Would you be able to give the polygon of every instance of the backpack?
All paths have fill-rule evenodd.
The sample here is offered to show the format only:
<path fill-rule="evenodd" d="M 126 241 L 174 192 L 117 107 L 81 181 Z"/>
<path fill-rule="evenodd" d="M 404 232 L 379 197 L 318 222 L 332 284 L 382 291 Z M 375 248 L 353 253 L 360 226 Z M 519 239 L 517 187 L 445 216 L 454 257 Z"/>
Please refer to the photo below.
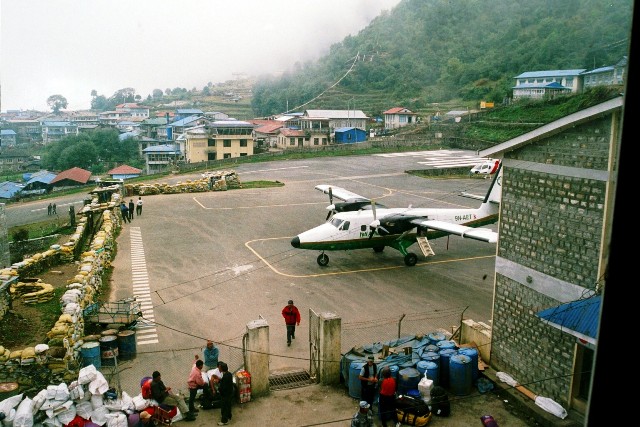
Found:
<path fill-rule="evenodd" d="M 424 426 L 430 422 L 432 414 L 427 404 L 422 399 L 406 395 L 402 395 L 396 399 L 396 417 L 397 421 L 403 424 L 420 427 Z"/>
<path fill-rule="evenodd" d="M 450 415 L 450 404 L 446 390 L 440 386 L 434 386 L 431 392 L 431 410 L 435 416 L 439 416 L 446 417 Z"/>
<path fill-rule="evenodd" d="M 151 385 L 152 379 L 150 378 L 143 382 L 143 383 L 141 387 L 141 393 L 143 398 L 146 399 L 150 399 L 152 398 Z"/>

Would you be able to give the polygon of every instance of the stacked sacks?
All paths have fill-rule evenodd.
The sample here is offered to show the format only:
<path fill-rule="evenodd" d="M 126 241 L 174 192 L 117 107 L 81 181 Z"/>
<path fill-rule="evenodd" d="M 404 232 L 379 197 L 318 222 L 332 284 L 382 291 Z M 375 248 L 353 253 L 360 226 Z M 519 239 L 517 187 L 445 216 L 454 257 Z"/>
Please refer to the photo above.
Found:
<path fill-rule="evenodd" d="M 35 304 L 50 301 L 55 295 L 53 285 L 45 283 L 40 279 L 37 279 L 37 281 L 23 282 L 20 281 L 11 285 L 10 288 L 10 293 L 13 298 L 17 297 L 21 299 L 24 304 Z"/>
<path fill-rule="evenodd" d="M 9 359 L 11 352 L 11 351 L 3 346 L 0 345 L 0 363 L 4 363 L 5 362 Z"/>

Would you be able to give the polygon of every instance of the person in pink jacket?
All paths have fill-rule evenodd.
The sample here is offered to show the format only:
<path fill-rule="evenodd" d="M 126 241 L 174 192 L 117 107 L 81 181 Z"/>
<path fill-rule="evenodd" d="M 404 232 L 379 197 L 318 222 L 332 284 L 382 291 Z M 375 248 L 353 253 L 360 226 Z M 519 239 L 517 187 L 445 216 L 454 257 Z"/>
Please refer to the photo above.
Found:
<path fill-rule="evenodd" d="M 204 389 L 206 383 L 202 375 L 202 368 L 204 364 L 203 360 L 198 359 L 193 366 L 191 371 L 187 382 L 189 390 L 189 412 L 194 414 L 200 411 L 195 408 L 195 400 L 198 389 Z"/>

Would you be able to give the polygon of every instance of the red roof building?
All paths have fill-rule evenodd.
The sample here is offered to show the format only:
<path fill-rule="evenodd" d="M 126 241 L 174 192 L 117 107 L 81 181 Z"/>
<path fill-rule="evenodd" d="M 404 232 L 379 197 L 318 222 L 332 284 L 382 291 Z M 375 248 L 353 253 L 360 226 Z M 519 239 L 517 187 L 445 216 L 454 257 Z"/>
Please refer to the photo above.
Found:
<path fill-rule="evenodd" d="M 60 172 L 49 184 L 55 187 L 61 187 L 70 186 L 83 185 L 88 183 L 91 176 L 91 172 L 77 167 L 73 167 L 73 168 Z"/>

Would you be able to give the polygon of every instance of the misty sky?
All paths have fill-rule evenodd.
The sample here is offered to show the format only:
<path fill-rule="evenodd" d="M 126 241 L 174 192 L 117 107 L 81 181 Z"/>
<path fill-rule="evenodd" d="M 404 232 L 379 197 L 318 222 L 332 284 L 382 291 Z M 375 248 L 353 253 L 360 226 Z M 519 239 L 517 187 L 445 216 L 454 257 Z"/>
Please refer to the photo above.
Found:
<path fill-rule="evenodd" d="M 92 89 L 109 98 L 119 89 L 131 87 L 144 99 L 155 89 L 204 87 L 208 82 L 219 83 L 236 78 L 236 74 L 256 75 L 286 71 L 296 63 L 314 60 L 327 53 L 331 44 L 339 42 L 347 35 L 355 35 L 384 10 L 390 11 L 400 0 L 106 0 L 3 0 L 0 4 L 0 111 L 36 109 L 49 112 L 46 100 L 50 95 L 59 94 L 68 99 L 68 110 L 89 109 Z"/>

